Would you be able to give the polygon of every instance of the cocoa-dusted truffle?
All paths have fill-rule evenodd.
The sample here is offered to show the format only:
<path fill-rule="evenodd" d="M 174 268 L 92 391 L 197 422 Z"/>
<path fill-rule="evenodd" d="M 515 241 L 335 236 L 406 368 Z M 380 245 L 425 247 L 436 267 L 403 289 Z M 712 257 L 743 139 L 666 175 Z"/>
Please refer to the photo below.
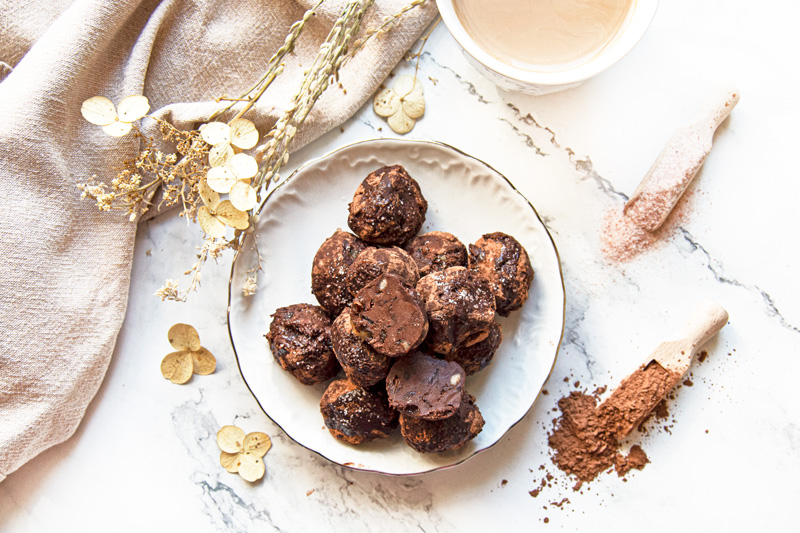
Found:
<path fill-rule="evenodd" d="M 468 266 L 467 247 L 451 233 L 439 231 L 432 231 L 415 237 L 404 247 L 416 263 L 421 277 L 436 271 L 440 271 L 452 266 Z"/>
<path fill-rule="evenodd" d="M 416 284 L 420 277 L 416 263 L 406 251 L 396 247 L 384 248 L 366 247 L 357 257 L 348 269 L 346 277 L 348 289 L 353 296 L 372 280 L 386 273 L 395 274 L 409 286 L 413 288 Z"/>
<path fill-rule="evenodd" d="M 363 339 L 357 335 L 352 326 L 349 307 L 335 319 L 331 327 L 331 344 L 336 357 L 349 380 L 357 386 L 365 387 L 373 385 L 385 379 L 390 367 L 390 360 L 387 356 L 377 352 Z"/>
<path fill-rule="evenodd" d="M 386 386 L 390 406 L 407 416 L 422 418 L 428 420 L 438 420 L 452 416 L 460 408 L 463 392 L 465 373 L 459 364 L 442 360 L 417 352 L 400 359 L 392 366 L 387 377 Z"/>
<path fill-rule="evenodd" d="M 453 415 L 444 419 L 432 421 L 401 414 L 400 419 L 401 432 L 406 443 L 418 452 L 427 453 L 436 453 L 459 448 L 479 434 L 483 427 L 484 421 L 472 395 L 464 393 L 459 410 Z"/>
<path fill-rule="evenodd" d="M 392 274 L 384 274 L 366 285 L 355 297 L 351 305 L 351 320 L 354 330 L 377 351 L 390 357 L 397 357 L 406 354 L 420 345 L 425 338 L 428 331 L 428 323 L 424 307 L 417 291 L 406 286 L 401 279 Z"/>
<path fill-rule="evenodd" d="M 461 267 L 450 267 L 442 271 L 432 273 L 420 279 L 416 287 L 424 302 L 429 321 L 429 332 L 426 342 L 428 349 L 439 354 L 450 354 L 460 347 L 473 345 L 487 338 L 494 322 L 495 308 L 495 298 L 487 281 L 474 271 Z"/>
<path fill-rule="evenodd" d="M 320 404 L 320 410 L 326 426 L 333 437 L 350 444 L 356 445 L 379 438 L 386 438 L 398 425 L 398 413 L 389 407 L 385 392 L 381 387 L 369 388 L 360 387 L 347 380 L 336 380 L 329 385 L 322 397 Z"/>
<path fill-rule="evenodd" d="M 311 278 L 312 282 L 312 291 L 321 305 L 333 316 L 337 316 L 352 301 L 352 294 L 347 290 L 346 274 L 349 267 L 367 245 L 353 234 L 337 229 L 335 233 L 322 244 L 316 253 L 313 262 Z"/>
<path fill-rule="evenodd" d="M 482 236 L 476 243 L 469 245 L 469 266 L 488 280 L 496 299 L 497 313 L 503 316 L 508 316 L 510 312 L 520 308 L 527 298 L 534 274 L 527 251 L 514 237 L 501 232 L 495 232 Z"/>
<path fill-rule="evenodd" d="M 349 205 L 348 225 L 355 234 L 366 242 L 383 245 L 402 245 L 415 236 L 424 222 L 427 209 L 427 203 L 421 192 L 419 185 L 400 164 L 380 168 L 369 174 L 357 188 L 353 200 Z"/>
<path fill-rule="evenodd" d="M 275 359 L 281 367 L 291 373 L 297 380 L 306 385 L 310 385 L 323 382 L 335 376 L 339 367 L 331 346 L 330 335 L 331 319 L 325 310 L 321 307 L 303 303 L 280 308 L 273 314 L 269 330 L 266 336 Z"/>
<path fill-rule="evenodd" d="M 502 332 L 500 324 L 495 321 L 490 328 L 488 336 L 483 340 L 469 346 L 462 346 L 456 349 L 454 353 L 445 356 L 446 360 L 457 362 L 463 368 L 467 375 L 471 375 L 483 369 L 490 363 L 502 340 Z"/>

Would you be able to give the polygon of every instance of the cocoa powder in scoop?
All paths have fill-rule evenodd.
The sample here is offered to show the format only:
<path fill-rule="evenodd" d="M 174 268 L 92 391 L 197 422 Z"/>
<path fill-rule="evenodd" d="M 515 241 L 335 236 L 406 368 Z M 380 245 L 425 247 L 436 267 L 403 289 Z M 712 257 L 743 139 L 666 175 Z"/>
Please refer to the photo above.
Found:
<path fill-rule="evenodd" d="M 599 473 L 613 467 L 619 476 L 623 476 L 632 469 L 642 469 L 649 460 L 640 446 L 633 446 L 627 456 L 621 453 L 619 440 L 625 437 L 631 428 L 637 426 L 650 412 L 655 405 L 665 396 L 680 377 L 654 361 L 639 369 L 623 381 L 610 397 L 598 406 L 597 396 L 575 391 L 558 401 L 562 416 L 554 422 L 556 426 L 547 441 L 554 452 L 553 461 L 561 470 L 578 478 L 579 484 L 593 480 Z"/>

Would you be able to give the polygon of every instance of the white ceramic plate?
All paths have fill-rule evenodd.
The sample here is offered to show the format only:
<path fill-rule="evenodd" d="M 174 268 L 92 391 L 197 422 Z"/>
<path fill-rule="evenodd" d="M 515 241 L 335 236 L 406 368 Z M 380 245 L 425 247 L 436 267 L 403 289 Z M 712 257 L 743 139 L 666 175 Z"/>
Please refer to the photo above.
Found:
<path fill-rule="evenodd" d="M 351 144 L 302 166 L 264 200 L 256 232 L 263 261 L 255 296 L 243 298 L 240 287 L 256 260 L 251 240 L 234 260 L 229 291 L 228 323 L 231 340 L 243 379 L 265 413 L 297 443 L 338 464 L 356 469 L 396 475 L 417 474 L 456 465 L 493 445 L 530 410 L 555 362 L 564 326 L 565 293 L 558 255 L 552 238 L 531 204 L 501 174 L 482 162 L 447 145 L 428 141 L 381 139 Z M 516 237 L 529 252 L 535 275 L 528 302 L 508 318 L 500 318 L 504 339 L 490 366 L 467 379 L 466 388 L 474 396 L 486 422 L 482 432 L 461 449 L 439 454 L 419 454 L 404 444 L 398 430 L 391 438 L 355 447 L 336 441 L 324 427 L 318 403 L 327 385 L 304 386 L 279 367 L 272 356 L 264 336 L 268 329 L 271 315 L 277 308 L 297 303 L 317 303 L 310 289 L 311 262 L 319 246 L 338 228 L 347 229 L 348 206 L 359 183 L 375 168 L 401 163 L 416 180 L 429 204 L 426 221 L 421 231 L 444 230 L 454 234 L 467 245 L 485 233 L 501 231 Z"/>

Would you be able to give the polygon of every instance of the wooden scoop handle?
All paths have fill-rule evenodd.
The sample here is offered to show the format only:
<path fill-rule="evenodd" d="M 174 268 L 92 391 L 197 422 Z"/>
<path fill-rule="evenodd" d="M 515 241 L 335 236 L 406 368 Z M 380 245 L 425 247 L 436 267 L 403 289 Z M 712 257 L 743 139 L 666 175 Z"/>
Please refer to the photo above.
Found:
<path fill-rule="evenodd" d="M 693 312 L 689 321 L 689 328 L 686 335 L 686 339 L 691 345 L 692 354 L 721 330 L 723 326 L 727 323 L 729 316 L 727 312 L 721 305 L 714 301 L 710 300 L 706 300 L 697 306 Z"/>

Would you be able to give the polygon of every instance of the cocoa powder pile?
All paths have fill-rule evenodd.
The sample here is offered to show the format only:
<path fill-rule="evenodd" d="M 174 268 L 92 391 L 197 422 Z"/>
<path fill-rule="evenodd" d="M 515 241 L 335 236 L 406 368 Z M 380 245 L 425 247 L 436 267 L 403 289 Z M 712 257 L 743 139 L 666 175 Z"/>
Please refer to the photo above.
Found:
<path fill-rule="evenodd" d="M 558 405 L 562 413 L 547 441 L 554 452 L 553 461 L 562 471 L 575 476 L 578 480 L 575 491 L 584 483 L 595 479 L 599 473 L 613 467 L 621 478 L 632 469 L 641 470 L 648 461 L 645 451 L 638 445 L 633 446 L 627 456 L 620 452 L 620 440 L 642 422 L 680 379 L 680 375 L 666 369 L 653 360 L 626 378 L 607 400 L 598 406 L 598 397 L 602 389 L 591 395 L 576 390 L 559 400 Z"/>

